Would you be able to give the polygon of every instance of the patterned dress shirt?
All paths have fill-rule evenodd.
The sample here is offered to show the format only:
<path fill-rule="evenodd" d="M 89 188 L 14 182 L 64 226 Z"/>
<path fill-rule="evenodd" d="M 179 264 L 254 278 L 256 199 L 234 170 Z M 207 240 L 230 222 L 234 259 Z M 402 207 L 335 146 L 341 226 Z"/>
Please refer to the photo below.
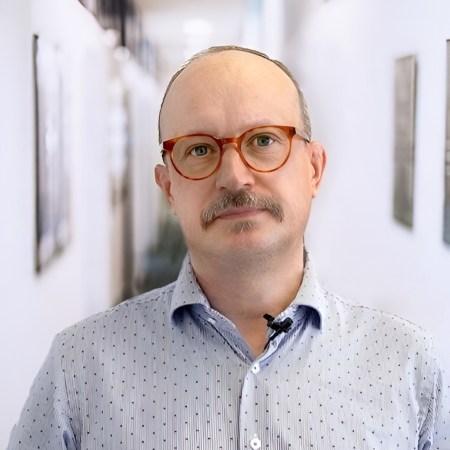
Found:
<path fill-rule="evenodd" d="M 275 320 L 293 319 L 291 328 L 271 341 L 265 352 L 256 358 L 231 322 L 210 307 L 186 257 L 178 281 L 125 302 L 112 309 L 89 318 L 67 329 L 56 337 L 47 358 L 35 380 L 19 421 L 12 432 L 8 449 L 146 450 L 241 449 L 322 449 L 374 449 L 450 449 L 449 408 L 443 406 L 445 398 L 441 370 L 436 360 L 431 339 L 424 330 L 400 318 L 355 304 L 325 291 L 319 285 L 308 257 L 302 284 L 292 304 Z"/>

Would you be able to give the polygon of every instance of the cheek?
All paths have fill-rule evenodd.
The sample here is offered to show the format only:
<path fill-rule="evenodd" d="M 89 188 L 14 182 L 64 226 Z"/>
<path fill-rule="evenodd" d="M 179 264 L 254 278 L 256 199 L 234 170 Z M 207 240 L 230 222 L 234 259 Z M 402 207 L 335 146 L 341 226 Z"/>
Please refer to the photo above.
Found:
<path fill-rule="evenodd" d="M 184 183 L 177 183 L 172 186 L 172 209 L 174 213 L 178 218 L 183 228 L 197 222 L 200 223 L 200 215 L 202 210 L 206 204 L 201 191 L 200 191 L 194 186 Z"/>
<path fill-rule="evenodd" d="M 296 223 L 300 219 L 303 221 L 309 215 L 313 194 L 310 182 L 305 177 L 297 175 L 296 177 L 293 176 L 289 179 L 292 180 L 287 189 L 284 190 L 284 204 L 286 217 L 290 214 Z"/>

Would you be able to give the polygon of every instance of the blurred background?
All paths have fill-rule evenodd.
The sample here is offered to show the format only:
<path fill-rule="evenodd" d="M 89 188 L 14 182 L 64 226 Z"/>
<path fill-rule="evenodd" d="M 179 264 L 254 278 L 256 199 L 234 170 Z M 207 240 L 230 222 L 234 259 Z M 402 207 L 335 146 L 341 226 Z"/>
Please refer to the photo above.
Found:
<path fill-rule="evenodd" d="M 176 223 L 166 209 L 153 180 L 153 168 L 160 160 L 156 126 L 159 106 L 167 80 L 192 53 L 212 45 L 235 44 L 256 48 L 288 64 L 298 79 L 309 101 L 314 137 L 328 149 L 328 165 L 322 190 L 314 205 L 306 242 L 326 288 L 365 304 L 396 314 L 427 328 L 433 334 L 446 369 L 450 373 L 450 245 L 444 241 L 444 226 L 447 96 L 447 41 L 450 37 L 450 3 L 446 0 L 365 0 L 89 0 L 0 0 L 0 290 L 2 297 L 0 320 L 0 448 L 4 448 L 35 376 L 55 334 L 76 321 L 114 305 L 131 296 L 174 278 L 185 249 Z M 395 116 L 395 60 L 414 55 L 416 71 L 412 223 L 404 225 L 393 216 Z"/>

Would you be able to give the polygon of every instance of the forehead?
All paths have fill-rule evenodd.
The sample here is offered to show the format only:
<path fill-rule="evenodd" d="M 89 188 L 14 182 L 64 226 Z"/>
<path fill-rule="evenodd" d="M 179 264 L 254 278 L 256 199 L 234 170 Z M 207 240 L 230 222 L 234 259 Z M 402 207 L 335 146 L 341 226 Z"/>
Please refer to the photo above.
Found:
<path fill-rule="evenodd" d="M 161 113 L 161 132 L 163 140 L 184 134 L 199 132 L 207 132 L 222 136 L 235 134 L 250 127 L 267 124 L 300 126 L 300 114 L 298 94 L 295 85 L 285 72 L 271 61 L 254 54 L 240 51 L 224 51 L 218 53 L 205 55 L 191 63 L 176 79 L 167 94 Z"/>

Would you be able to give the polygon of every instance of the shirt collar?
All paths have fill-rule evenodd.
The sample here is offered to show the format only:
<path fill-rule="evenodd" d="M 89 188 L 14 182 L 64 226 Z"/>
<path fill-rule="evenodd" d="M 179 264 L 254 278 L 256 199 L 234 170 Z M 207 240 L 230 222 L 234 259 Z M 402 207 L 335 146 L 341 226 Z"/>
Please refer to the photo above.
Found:
<path fill-rule="evenodd" d="M 305 248 L 304 253 L 304 269 L 302 283 L 290 307 L 297 306 L 297 307 L 304 306 L 308 307 L 315 311 L 317 319 L 317 327 L 322 328 L 328 301 L 324 291 L 320 285 L 313 262 L 312 261 L 309 253 Z"/>
<path fill-rule="evenodd" d="M 315 270 L 309 254 L 305 249 L 304 255 L 305 261 L 303 279 L 300 288 L 288 309 L 297 309 L 301 306 L 305 306 L 312 309 L 316 312 L 317 322 L 317 327 L 322 329 L 325 312 L 327 308 L 327 300 L 325 294 L 318 281 Z M 170 313 L 172 320 L 178 309 L 189 306 L 196 305 L 202 305 L 209 309 L 210 305 L 203 291 L 198 283 L 191 264 L 189 253 L 185 258 L 182 265 L 179 276 L 176 282 L 170 308 Z"/>
<path fill-rule="evenodd" d="M 170 311 L 172 319 L 177 309 L 187 306 L 199 304 L 206 307 L 210 307 L 209 303 L 206 297 L 198 283 L 191 264 L 189 254 L 187 254 L 183 262 L 175 287 L 171 302 Z"/>

